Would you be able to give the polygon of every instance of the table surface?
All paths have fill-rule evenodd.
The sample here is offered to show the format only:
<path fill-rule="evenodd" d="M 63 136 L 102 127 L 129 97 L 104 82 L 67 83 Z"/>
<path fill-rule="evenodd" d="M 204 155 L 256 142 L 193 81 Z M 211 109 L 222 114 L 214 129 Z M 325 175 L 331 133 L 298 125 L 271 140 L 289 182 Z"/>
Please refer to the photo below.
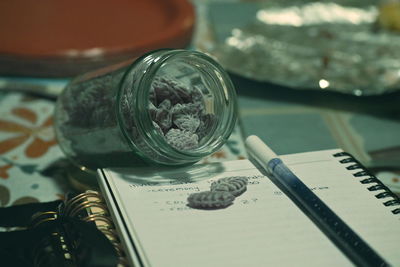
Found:
<path fill-rule="evenodd" d="M 205 162 L 245 158 L 246 154 L 243 144 L 243 137 L 252 134 L 257 135 L 270 145 L 278 154 L 284 154 L 334 148 L 338 147 L 352 154 L 371 170 L 393 191 L 400 194 L 400 107 L 400 93 L 371 97 L 359 97 L 328 92 L 289 89 L 278 85 L 256 82 L 232 74 L 231 76 L 237 90 L 240 110 L 240 123 L 230 139 L 222 150 L 203 160 Z M 17 92 L 20 87 L 35 89 L 40 88 L 56 92 L 60 92 L 69 79 L 41 79 L 0 77 L 0 93 L 0 207 L 30 202 L 47 201 L 62 199 L 65 192 L 76 189 L 66 178 L 65 168 L 69 166 L 57 144 L 52 127 L 53 123 L 52 119 L 55 100 Z M 224 16 L 210 23 L 198 20 L 198 25 L 210 27 L 219 34 L 225 34 L 227 29 L 234 26 L 224 24 Z M 194 48 L 200 44 L 199 38 L 195 39 Z"/>

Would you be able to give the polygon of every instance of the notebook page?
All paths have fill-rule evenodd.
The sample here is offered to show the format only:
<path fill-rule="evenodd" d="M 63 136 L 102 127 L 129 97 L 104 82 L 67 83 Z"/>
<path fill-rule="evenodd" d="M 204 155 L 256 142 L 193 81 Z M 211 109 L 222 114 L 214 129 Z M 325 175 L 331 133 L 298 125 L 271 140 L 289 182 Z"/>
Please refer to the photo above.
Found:
<path fill-rule="evenodd" d="M 168 172 L 167 176 L 180 177 L 186 183 L 141 186 L 132 182 L 142 177 L 152 177 L 148 171 L 135 171 L 135 175 L 120 174 L 109 170 L 105 171 L 112 192 L 125 220 L 127 230 L 133 235 L 143 260 L 146 266 L 308 266 L 352 266 L 347 259 L 320 231 L 268 178 L 264 176 L 247 160 L 204 165 L 202 171 L 196 173 L 184 172 L 172 173 Z M 400 235 L 396 234 L 399 228 L 399 220 L 394 216 L 362 185 L 332 156 L 335 151 L 325 151 L 296 154 L 282 157 L 310 188 L 390 263 L 397 265 L 399 257 L 394 253 L 394 242 L 398 244 Z M 225 209 L 215 210 L 202 210 L 192 209 L 186 206 L 186 199 L 190 193 L 207 190 L 214 179 L 241 174 L 249 178 L 248 190 L 236 199 L 233 205 Z M 195 179 L 194 183 L 187 182 L 188 175 Z M 199 173 L 207 177 L 196 180 Z M 163 176 L 160 171 L 156 175 Z"/>
<path fill-rule="evenodd" d="M 400 242 L 400 215 L 395 215 L 391 212 L 395 207 L 384 207 L 383 202 L 390 200 L 386 198 L 379 200 L 374 196 L 383 191 L 369 191 L 367 188 L 375 184 L 362 184 L 360 181 L 368 177 L 354 177 L 353 174 L 360 171 L 360 169 L 348 171 L 346 167 L 355 163 L 342 164 L 338 161 L 343 158 L 332 158 L 329 153 L 322 151 L 304 153 L 289 155 L 284 157 L 285 163 L 289 165 L 294 173 L 311 189 L 317 189 L 322 185 L 330 188 L 328 190 L 315 190 L 316 195 L 321 199 L 343 220 L 360 236 L 387 261 L 394 266 L 400 266 L 400 254 L 398 249 Z M 309 165 L 303 161 L 309 162 L 318 158 L 318 163 L 312 165 L 312 172 Z M 300 161 L 298 156 L 303 157 Z"/>

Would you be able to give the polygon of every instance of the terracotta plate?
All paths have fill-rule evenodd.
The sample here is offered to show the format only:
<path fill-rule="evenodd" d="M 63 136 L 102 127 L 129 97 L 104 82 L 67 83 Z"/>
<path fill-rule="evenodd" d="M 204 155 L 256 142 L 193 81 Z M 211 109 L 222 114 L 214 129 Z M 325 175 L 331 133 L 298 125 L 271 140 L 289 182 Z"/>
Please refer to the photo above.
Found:
<path fill-rule="evenodd" d="M 74 75 L 84 71 L 138 56 L 148 51 L 159 48 L 175 48 L 184 47 L 190 42 L 194 21 L 194 13 L 192 5 L 186 0 L 79 0 L 14 0 L 12 1 L 0 1 L 0 74 L 18 74 L 29 75 L 62 76 Z"/>

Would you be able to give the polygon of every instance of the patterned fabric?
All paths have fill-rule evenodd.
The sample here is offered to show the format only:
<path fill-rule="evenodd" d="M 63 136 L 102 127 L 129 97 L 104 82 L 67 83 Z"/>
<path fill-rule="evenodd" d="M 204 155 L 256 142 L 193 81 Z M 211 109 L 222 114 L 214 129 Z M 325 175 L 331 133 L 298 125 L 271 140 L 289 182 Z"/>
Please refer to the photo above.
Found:
<path fill-rule="evenodd" d="M 64 193 L 58 182 L 51 177 L 43 175 L 43 170 L 53 162 L 62 157 L 62 153 L 57 146 L 53 129 L 52 127 L 53 123 L 52 117 L 54 102 L 27 97 L 21 94 L 7 94 L 0 97 L 0 191 L 0 205 L 5 206 L 31 202 L 48 201 L 60 198 Z"/>

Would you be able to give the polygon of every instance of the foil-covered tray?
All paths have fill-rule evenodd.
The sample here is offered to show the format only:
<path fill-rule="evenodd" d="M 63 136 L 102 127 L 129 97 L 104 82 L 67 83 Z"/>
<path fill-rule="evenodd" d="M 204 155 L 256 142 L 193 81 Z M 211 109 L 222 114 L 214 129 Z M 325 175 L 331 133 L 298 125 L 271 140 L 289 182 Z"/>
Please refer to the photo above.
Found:
<path fill-rule="evenodd" d="M 270 82 L 298 89 L 330 90 L 359 96 L 370 95 L 376 95 L 400 90 L 400 32 L 387 31 L 378 25 L 377 18 L 379 13 L 378 2 L 369 0 L 359 1 L 319 1 L 269 0 L 261 5 L 251 23 L 241 27 L 233 28 L 229 37 L 210 46 L 205 46 L 208 53 L 213 54 L 225 68 L 232 72 L 255 80 Z"/>

